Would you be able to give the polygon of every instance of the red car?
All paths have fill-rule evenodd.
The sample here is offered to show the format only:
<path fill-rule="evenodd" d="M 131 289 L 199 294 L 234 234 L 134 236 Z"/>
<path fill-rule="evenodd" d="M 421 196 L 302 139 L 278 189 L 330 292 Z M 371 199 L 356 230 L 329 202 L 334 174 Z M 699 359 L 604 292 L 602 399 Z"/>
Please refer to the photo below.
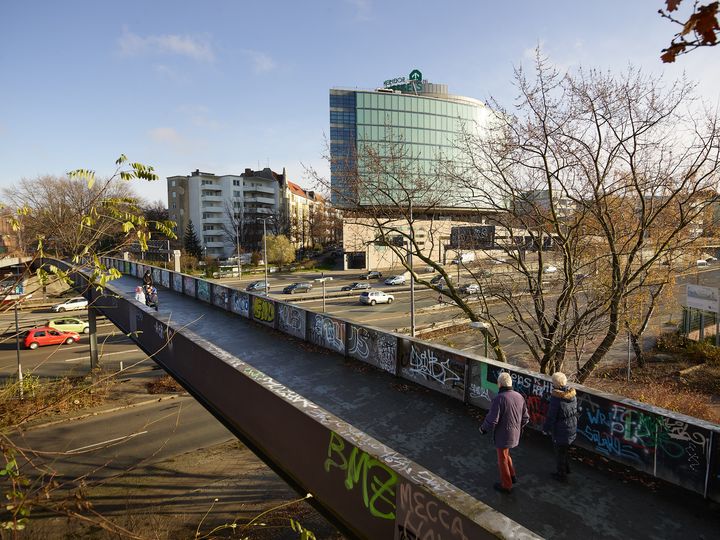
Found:
<path fill-rule="evenodd" d="M 24 342 L 25 347 L 29 349 L 35 349 L 40 346 L 65 344 L 71 344 L 80 340 L 79 334 L 75 332 L 69 332 L 61 331 L 51 327 L 44 326 L 30 329 L 25 335 Z"/>

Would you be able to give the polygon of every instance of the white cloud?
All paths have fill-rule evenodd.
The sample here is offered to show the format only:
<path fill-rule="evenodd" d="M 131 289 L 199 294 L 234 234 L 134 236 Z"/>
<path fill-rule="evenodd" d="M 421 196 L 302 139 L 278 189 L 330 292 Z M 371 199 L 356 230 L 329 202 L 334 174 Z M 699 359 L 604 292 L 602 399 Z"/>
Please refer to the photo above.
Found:
<path fill-rule="evenodd" d="M 242 53 L 252 61 L 256 72 L 268 72 L 273 70 L 277 67 L 275 61 L 267 54 L 259 51 L 249 50 L 243 50 Z"/>
<path fill-rule="evenodd" d="M 194 60 L 209 62 L 214 61 L 214 54 L 210 43 L 206 40 L 188 36 L 174 35 L 163 35 L 142 37 L 125 29 L 118 42 L 121 56 L 135 56 L 145 54 L 166 54 L 185 56 Z"/>
<path fill-rule="evenodd" d="M 157 142 L 165 142 L 175 144 L 183 142 L 184 139 L 182 137 L 174 128 L 162 127 L 150 129 L 149 134 L 151 139 Z"/>

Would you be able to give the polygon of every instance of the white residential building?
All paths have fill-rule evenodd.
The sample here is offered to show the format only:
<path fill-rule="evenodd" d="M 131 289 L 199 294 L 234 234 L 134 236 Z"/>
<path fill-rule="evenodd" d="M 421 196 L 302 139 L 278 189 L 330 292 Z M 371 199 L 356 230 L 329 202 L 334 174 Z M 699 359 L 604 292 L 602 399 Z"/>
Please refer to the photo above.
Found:
<path fill-rule="evenodd" d="M 269 234 L 287 234 L 298 248 L 313 244 L 309 229 L 315 209 L 326 204 L 325 199 L 287 180 L 285 170 L 280 174 L 266 168 L 257 172 L 247 168 L 241 175 L 217 175 L 197 170 L 187 176 L 168 176 L 168 202 L 169 218 L 177 223 L 176 230 L 179 240 L 183 237 L 187 225 L 191 220 L 196 233 L 208 257 L 223 258 L 233 255 L 236 250 L 236 241 L 239 236 L 242 251 L 259 250 L 263 232 L 263 220 Z"/>

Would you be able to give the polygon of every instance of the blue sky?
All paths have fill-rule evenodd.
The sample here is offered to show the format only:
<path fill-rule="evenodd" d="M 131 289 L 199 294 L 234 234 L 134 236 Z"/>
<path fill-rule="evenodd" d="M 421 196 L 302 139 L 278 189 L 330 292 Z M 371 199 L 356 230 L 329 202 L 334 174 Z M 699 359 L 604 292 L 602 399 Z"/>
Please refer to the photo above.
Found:
<path fill-rule="evenodd" d="M 0 134 L 0 187 L 45 174 L 59 175 L 81 166 L 108 175 L 118 154 L 125 153 L 131 160 L 153 165 L 162 181 L 137 188 L 146 199 L 167 201 L 165 177 L 200 170 L 222 174 L 240 173 L 247 167 L 286 168 L 291 180 L 310 188 L 302 164 L 327 172 L 324 135 L 329 132 L 328 89 L 334 87 L 376 88 L 386 79 L 407 74 L 418 67 L 428 81 L 448 84 L 451 93 L 510 103 L 515 94 L 511 82 L 514 67 L 528 62 L 537 43 L 560 68 L 591 67 L 621 71 L 630 63 L 671 80 L 684 72 L 699 84 L 699 93 L 717 107 L 720 89 L 720 47 L 697 51 L 665 66 L 658 57 L 676 29 L 655 14 L 663 0 L 608 1 L 509 1 L 447 0 L 443 2 L 392 0 L 267 0 L 263 2 L 238 0 L 174 1 L 3 0 L 0 4 Z"/>

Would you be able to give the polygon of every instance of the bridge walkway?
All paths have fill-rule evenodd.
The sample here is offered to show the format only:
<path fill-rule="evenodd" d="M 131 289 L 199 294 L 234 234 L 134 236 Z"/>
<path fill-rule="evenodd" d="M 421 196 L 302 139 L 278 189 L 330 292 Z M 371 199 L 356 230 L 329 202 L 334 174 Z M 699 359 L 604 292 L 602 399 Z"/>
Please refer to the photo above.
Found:
<path fill-rule="evenodd" d="M 163 289 L 161 293 L 159 318 L 188 328 L 399 452 L 543 537 L 576 539 L 718 538 L 720 534 L 720 510 L 698 495 L 613 464 L 614 473 L 605 466 L 597 468 L 584 463 L 589 459 L 603 461 L 600 457 L 578 452 L 582 459 L 574 459 L 570 484 L 560 484 L 550 477 L 555 462 L 549 438 L 528 430 L 512 454 L 520 480 L 510 496 L 498 493 L 492 487 L 497 478 L 496 455 L 490 436 L 482 436 L 478 431 L 480 411 L 440 394 L 379 371 L 369 366 L 299 340 L 194 299 Z M 128 298 L 133 298 L 138 279 L 126 275 L 112 283 Z M 277 429 L 282 429 L 282 419 L 278 419 Z"/>

